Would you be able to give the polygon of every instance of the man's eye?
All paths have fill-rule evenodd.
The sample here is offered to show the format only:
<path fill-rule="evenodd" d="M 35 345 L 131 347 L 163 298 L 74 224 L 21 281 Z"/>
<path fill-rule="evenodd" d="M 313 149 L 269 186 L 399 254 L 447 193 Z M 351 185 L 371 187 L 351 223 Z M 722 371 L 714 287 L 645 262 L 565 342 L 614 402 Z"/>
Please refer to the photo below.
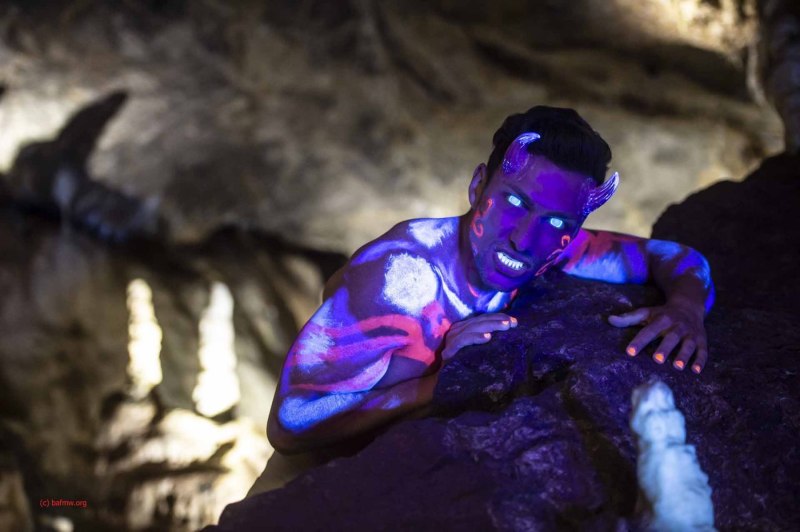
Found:
<path fill-rule="evenodd" d="M 549 224 L 555 228 L 557 229 L 561 229 L 563 228 L 565 224 L 563 220 L 559 218 L 551 217 L 549 219 Z"/>
<path fill-rule="evenodd" d="M 520 207 L 522 204 L 522 200 L 518 197 L 517 196 L 512 194 L 508 194 L 507 197 L 507 201 L 512 205 L 516 207 Z"/>

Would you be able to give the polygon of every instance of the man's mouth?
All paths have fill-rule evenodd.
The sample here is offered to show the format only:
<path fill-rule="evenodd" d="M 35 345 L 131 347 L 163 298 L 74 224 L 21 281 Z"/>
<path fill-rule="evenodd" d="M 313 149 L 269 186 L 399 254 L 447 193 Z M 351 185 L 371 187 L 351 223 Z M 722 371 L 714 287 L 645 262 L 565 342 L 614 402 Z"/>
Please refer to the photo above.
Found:
<path fill-rule="evenodd" d="M 526 268 L 526 264 L 523 262 L 515 259 L 506 253 L 502 251 L 497 251 L 495 254 L 496 259 L 503 265 L 510 270 L 514 272 L 523 272 Z"/>

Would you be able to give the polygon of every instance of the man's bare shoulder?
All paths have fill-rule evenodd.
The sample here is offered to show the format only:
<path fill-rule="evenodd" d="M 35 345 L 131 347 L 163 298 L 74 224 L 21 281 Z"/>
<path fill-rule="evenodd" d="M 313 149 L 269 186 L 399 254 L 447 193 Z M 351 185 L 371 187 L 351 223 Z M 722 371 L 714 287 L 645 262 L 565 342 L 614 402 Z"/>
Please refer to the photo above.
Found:
<path fill-rule="evenodd" d="M 421 269 L 427 272 L 438 264 L 442 255 L 448 255 L 447 248 L 457 246 L 457 236 L 458 218 L 424 218 L 408 220 L 398 223 L 387 232 L 364 245 L 356 251 L 346 265 L 341 268 L 328 282 L 324 291 L 323 299 L 327 299 L 342 285 L 363 285 L 370 279 L 384 278 L 390 269 L 400 271 L 400 266 L 405 264 L 409 271 Z"/>
<path fill-rule="evenodd" d="M 352 266 L 375 260 L 386 260 L 397 253 L 409 253 L 419 257 L 434 260 L 437 254 L 436 250 L 456 244 L 453 239 L 457 239 L 458 217 L 448 218 L 423 218 L 408 220 L 398 223 L 388 231 L 374 240 L 366 244 L 355 253 L 350 262 Z"/>

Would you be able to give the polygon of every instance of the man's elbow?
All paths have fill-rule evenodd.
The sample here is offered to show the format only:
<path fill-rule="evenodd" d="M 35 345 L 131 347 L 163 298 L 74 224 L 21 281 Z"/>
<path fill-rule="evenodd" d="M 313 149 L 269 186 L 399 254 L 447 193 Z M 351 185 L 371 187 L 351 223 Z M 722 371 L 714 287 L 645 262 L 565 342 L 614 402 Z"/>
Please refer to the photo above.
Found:
<path fill-rule="evenodd" d="M 283 454 L 293 454 L 301 451 L 298 440 L 289 432 L 283 428 L 274 416 L 270 416 L 267 426 L 267 437 L 270 443 L 275 450 Z"/>
<path fill-rule="evenodd" d="M 308 434 L 308 430 L 319 420 L 309 418 L 307 414 L 311 413 L 302 400 L 295 398 L 287 398 L 274 406 L 270 414 L 267 426 L 267 436 L 273 448 L 284 454 L 292 454 L 310 450 L 319 446 Z"/>

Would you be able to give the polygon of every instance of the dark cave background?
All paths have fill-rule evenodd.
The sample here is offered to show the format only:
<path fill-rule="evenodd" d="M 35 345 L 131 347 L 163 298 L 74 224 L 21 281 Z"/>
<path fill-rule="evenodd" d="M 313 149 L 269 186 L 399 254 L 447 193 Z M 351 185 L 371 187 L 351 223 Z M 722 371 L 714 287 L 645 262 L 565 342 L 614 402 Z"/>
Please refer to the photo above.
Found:
<path fill-rule="evenodd" d="M 664 376 L 679 396 L 714 402 L 713 410 L 686 410 L 690 438 L 710 475 L 721 528 L 784 529 L 799 521 L 786 502 L 797 484 L 796 300 L 788 279 L 757 274 L 771 264 L 789 278 L 797 263 L 791 180 L 798 177 L 792 152 L 800 146 L 797 7 L 787 2 L 681 0 L 541 2 L 372 1 L 84 2 L 6 2 L 0 5 L 0 475 L 0 529 L 194 529 L 216 522 L 225 505 L 241 499 L 271 453 L 264 429 L 277 371 L 295 333 L 317 306 L 323 281 L 355 249 L 404 218 L 456 215 L 466 210 L 466 186 L 474 166 L 489 156 L 491 135 L 506 115 L 540 104 L 574 107 L 607 139 L 623 181 L 615 200 L 591 217 L 586 225 L 647 236 L 664 209 L 721 180 L 740 181 L 770 156 L 789 185 L 746 189 L 747 207 L 708 222 L 695 217 L 731 200 L 713 193 L 681 219 L 695 224 L 660 235 L 695 245 L 723 272 L 722 293 L 750 294 L 722 301 L 709 320 L 709 335 L 741 347 L 733 357 L 720 342 L 702 386 L 643 364 L 612 371 L 618 382 L 606 388 L 584 387 L 586 400 L 600 393 L 623 397 L 652 371 Z M 574 411 L 557 406 L 563 385 L 590 375 L 572 361 L 567 378 L 554 357 L 554 388 L 519 407 L 519 382 L 542 376 L 528 370 L 491 403 L 468 397 L 462 408 L 508 416 L 528 407 L 564 415 L 568 446 L 605 427 Z M 586 510 L 566 514 L 551 500 L 507 497 L 506 464 L 490 471 L 481 518 L 503 530 L 551 523 L 586 526 Z M 602 480 L 593 500 L 579 499 L 602 527 L 631 512 L 630 474 L 608 479 L 581 461 L 571 472 Z M 735 443 L 742 431 L 773 439 L 770 454 L 753 455 L 748 474 L 734 475 L 732 462 L 703 455 L 708 440 L 738 456 L 754 447 Z M 598 350 L 585 367 L 618 357 L 620 337 L 578 319 Z M 622 289 L 631 300 L 649 296 L 639 288 L 566 286 L 567 294 L 594 293 L 599 317 Z M 542 345 L 525 360 L 572 352 L 557 335 L 546 344 L 530 321 L 527 341 Z M 617 463 L 628 463 L 631 449 L 622 408 L 613 419 Z M 270 496 L 278 509 L 319 495 L 282 490 Z M 742 390 L 777 390 L 756 396 L 757 416 L 731 399 Z M 44 498 L 86 500 L 87 508 L 42 508 Z M 715 413 L 728 432 L 694 433 Z M 765 348 L 757 343 L 770 322 L 785 324 Z M 448 525 L 448 515 L 422 514 L 418 523 Z M 748 360 L 769 358 L 771 372 L 759 373 Z M 741 236 L 748 219 L 770 228 Z M 612 451 L 587 445 L 589 462 Z M 544 303 L 519 315 L 546 315 Z M 761 209 L 778 201 L 787 215 Z M 716 240 L 689 241 L 697 234 L 720 235 Z M 377 446 L 372 455 L 403 450 Z"/>

